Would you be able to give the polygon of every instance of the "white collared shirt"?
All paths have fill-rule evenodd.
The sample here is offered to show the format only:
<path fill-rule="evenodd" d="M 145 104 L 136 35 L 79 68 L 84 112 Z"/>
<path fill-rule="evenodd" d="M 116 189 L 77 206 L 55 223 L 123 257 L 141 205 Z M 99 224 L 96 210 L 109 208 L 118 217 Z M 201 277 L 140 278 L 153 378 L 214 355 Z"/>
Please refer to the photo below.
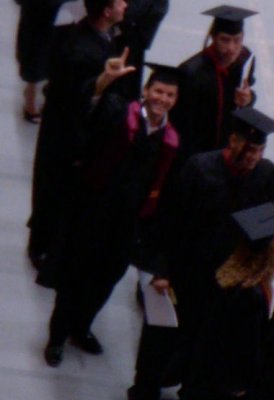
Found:
<path fill-rule="evenodd" d="M 141 109 L 141 114 L 145 121 L 147 133 L 147 135 L 150 135 L 154 133 L 160 129 L 164 128 L 166 126 L 168 119 L 167 113 L 165 114 L 161 123 L 157 126 L 151 126 L 148 116 L 148 114 L 145 105 L 143 105 Z"/>

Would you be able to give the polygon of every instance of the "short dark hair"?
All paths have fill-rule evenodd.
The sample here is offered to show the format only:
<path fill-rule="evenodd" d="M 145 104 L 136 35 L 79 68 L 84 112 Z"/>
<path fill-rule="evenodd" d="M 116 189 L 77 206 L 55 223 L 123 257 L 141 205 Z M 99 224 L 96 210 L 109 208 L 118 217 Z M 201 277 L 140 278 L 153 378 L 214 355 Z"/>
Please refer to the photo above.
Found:
<path fill-rule="evenodd" d="M 149 88 L 150 87 L 156 82 L 160 82 L 165 84 L 172 85 L 179 87 L 179 78 L 175 75 L 163 73 L 160 73 L 157 71 L 153 72 L 152 72 L 147 81 L 145 84 L 145 87 Z"/>
<path fill-rule="evenodd" d="M 213 22 L 210 29 L 210 35 L 215 36 L 219 33 L 225 33 L 231 35 L 236 35 L 244 32 L 244 22 L 243 20 L 237 21 L 232 21 L 219 18 L 216 18 Z"/>
<path fill-rule="evenodd" d="M 85 7 L 89 16 L 93 18 L 97 18 L 101 16 L 102 15 L 105 8 L 113 6 L 115 0 L 84 0 Z"/>

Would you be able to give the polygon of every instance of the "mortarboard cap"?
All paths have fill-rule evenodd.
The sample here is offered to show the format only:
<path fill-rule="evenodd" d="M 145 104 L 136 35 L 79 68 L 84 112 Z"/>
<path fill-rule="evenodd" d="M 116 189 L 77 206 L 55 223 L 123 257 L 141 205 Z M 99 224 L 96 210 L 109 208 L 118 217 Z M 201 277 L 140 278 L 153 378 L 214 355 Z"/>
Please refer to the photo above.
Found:
<path fill-rule="evenodd" d="M 177 67 L 170 66 L 149 62 L 145 62 L 144 65 L 148 67 L 152 70 L 152 72 L 148 80 L 147 84 L 149 84 L 155 81 L 158 81 L 169 84 L 174 84 L 178 85 L 179 83 L 181 72 Z"/>
<path fill-rule="evenodd" d="M 227 33 L 232 35 L 237 34 L 243 31 L 244 19 L 254 15 L 258 13 L 258 12 L 237 7 L 226 5 L 222 5 L 217 7 L 213 8 L 202 13 L 203 15 L 207 15 L 211 16 L 215 18 L 211 30 L 210 34 L 215 34 L 221 32 Z"/>
<path fill-rule="evenodd" d="M 267 135 L 274 132 L 274 120 L 267 116 L 261 112 L 251 107 L 246 107 L 235 110 L 232 114 L 234 118 L 234 128 L 237 133 L 243 136 L 249 141 L 256 144 L 265 144 L 267 137 Z"/>
<path fill-rule="evenodd" d="M 240 227 L 251 244 L 251 247 L 258 250 L 263 249 L 270 241 L 274 234 L 274 202 L 268 202 L 257 206 L 233 213 L 232 217 Z"/>

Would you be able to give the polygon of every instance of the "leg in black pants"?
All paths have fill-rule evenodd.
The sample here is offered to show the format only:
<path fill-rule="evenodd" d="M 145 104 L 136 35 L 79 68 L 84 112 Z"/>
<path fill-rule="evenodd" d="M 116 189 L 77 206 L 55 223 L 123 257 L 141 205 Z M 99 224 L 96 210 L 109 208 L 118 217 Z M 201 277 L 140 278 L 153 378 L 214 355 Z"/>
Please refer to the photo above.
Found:
<path fill-rule="evenodd" d="M 81 303 L 79 305 L 79 312 L 75 314 L 75 319 L 73 322 L 73 335 L 80 338 L 85 337 L 89 332 L 91 326 L 97 314 L 103 307 L 110 297 L 115 286 L 124 275 L 127 269 L 128 262 L 116 262 L 108 260 L 97 268 L 93 266 L 94 270 L 89 280 L 87 280 L 88 284 L 82 289 Z"/>
<path fill-rule="evenodd" d="M 160 396 L 160 389 L 164 384 L 166 374 L 170 375 L 169 367 L 175 354 L 179 352 L 178 345 L 178 338 L 179 332 L 178 328 L 173 328 L 150 326 L 148 324 L 144 323 L 140 341 L 136 365 L 136 372 L 134 384 L 128 391 L 129 399 L 136 400 L 157 400 Z M 172 376 L 174 372 L 174 385 L 178 383 L 176 376 L 180 375 L 176 369 L 172 373 Z M 177 365 L 179 371 L 179 365 Z"/>
<path fill-rule="evenodd" d="M 49 329 L 49 344 L 52 346 L 63 346 L 65 342 L 70 335 L 72 329 L 73 321 L 78 311 L 77 303 L 78 303 L 77 293 L 73 293 L 65 290 L 57 292 L 54 309 L 50 320 Z"/>
<path fill-rule="evenodd" d="M 70 335 L 79 347 L 88 352 L 94 354 L 100 354 L 102 351 L 101 345 L 90 331 L 90 326 L 97 314 L 109 298 L 115 285 L 121 278 L 124 274 L 127 268 L 127 263 L 112 265 L 113 268 L 111 272 L 108 264 L 108 269 L 104 268 L 101 264 L 100 269 L 93 266 L 93 271 L 88 278 L 83 276 L 81 281 L 78 279 L 75 283 L 74 287 L 67 288 L 57 292 L 55 305 L 50 322 L 50 336 L 45 355 L 47 363 L 52 366 L 56 366 L 55 360 L 51 361 L 52 350 L 48 357 L 49 349 L 58 347 L 58 353 Z"/>
<path fill-rule="evenodd" d="M 73 316 L 76 312 L 76 297 L 74 297 L 70 291 L 67 290 L 57 291 L 54 309 L 50 320 L 49 329 L 49 340 L 44 353 L 45 359 L 48 365 L 52 367 L 56 367 L 62 362 L 63 358 L 63 347 L 65 342 L 69 336 L 71 331 L 71 327 Z"/>
<path fill-rule="evenodd" d="M 74 343 L 86 351 L 93 354 L 98 354 L 102 353 L 102 347 L 93 334 L 89 333 L 89 320 L 85 317 L 87 316 L 86 311 L 86 293 L 79 287 L 72 290 L 64 289 L 57 292 L 55 306 L 50 320 L 49 329 L 49 340 L 45 350 L 45 359 L 48 365 L 54 367 L 58 366 L 63 361 L 63 347 L 68 337 L 72 337 Z"/>

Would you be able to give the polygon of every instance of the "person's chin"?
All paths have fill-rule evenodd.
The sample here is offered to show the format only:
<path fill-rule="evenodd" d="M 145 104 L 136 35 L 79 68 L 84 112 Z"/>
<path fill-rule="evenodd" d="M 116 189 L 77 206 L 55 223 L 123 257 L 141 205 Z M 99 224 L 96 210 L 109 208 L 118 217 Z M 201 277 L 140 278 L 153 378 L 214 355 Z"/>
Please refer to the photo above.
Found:
<path fill-rule="evenodd" d="M 154 115 L 159 117 L 163 117 L 166 112 L 166 110 L 162 107 L 160 107 L 156 106 L 152 111 Z"/>
<path fill-rule="evenodd" d="M 251 172 L 256 167 L 256 163 L 251 163 L 247 165 L 245 169 L 249 172 Z"/>
<path fill-rule="evenodd" d="M 232 65 L 236 60 L 238 58 L 234 56 L 225 56 L 223 60 L 225 65 L 228 66 Z"/>

